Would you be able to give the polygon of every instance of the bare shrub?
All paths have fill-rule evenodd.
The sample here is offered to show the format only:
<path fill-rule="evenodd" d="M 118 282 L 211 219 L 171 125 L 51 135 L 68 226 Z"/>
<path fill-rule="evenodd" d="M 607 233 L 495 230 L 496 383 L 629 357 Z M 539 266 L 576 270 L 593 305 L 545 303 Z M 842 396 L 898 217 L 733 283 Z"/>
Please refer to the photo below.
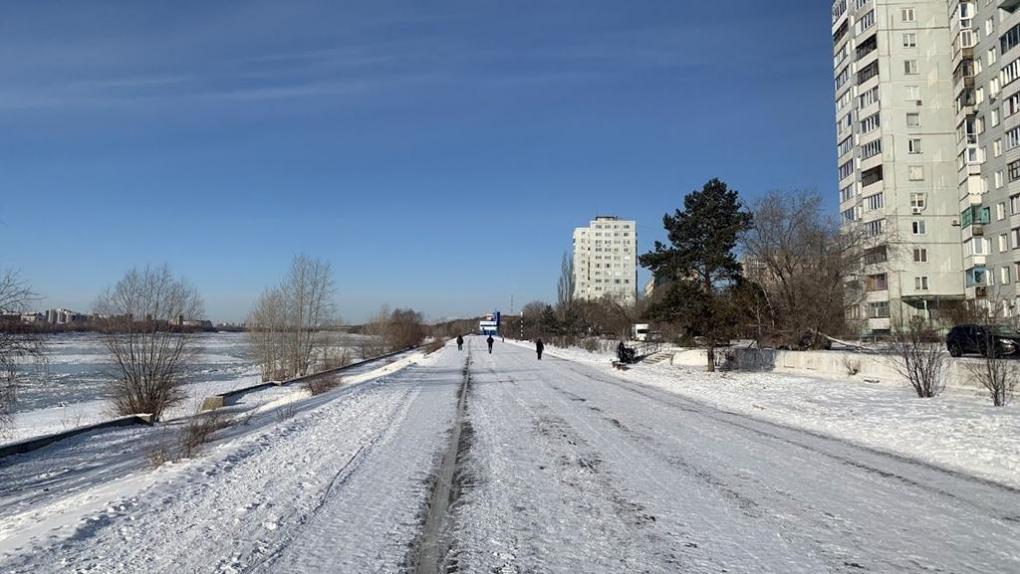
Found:
<path fill-rule="evenodd" d="M 323 357 L 321 364 L 321 368 L 325 371 L 332 370 L 344 367 L 351 363 L 350 351 L 346 348 L 341 348 L 338 350 L 334 345 L 329 345 L 324 348 Z"/>
<path fill-rule="evenodd" d="M 304 386 L 309 392 L 313 396 L 322 394 L 336 388 L 342 385 L 342 377 L 333 375 L 335 376 L 331 376 L 313 377 L 305 382 Z"/>
<path fill-rule="evenodd" d="M 893 346 L 895 350 L 894 367 L 911 385 L 919 398 L 929 398 L 937 396 L 944 389 L 946 369 L 948 361 L 946 352 L 939 339 L 936 329 L 928 322 L 919 317 L 914 317 L 904 325 L 899 325 L 895 330 L 893 336 Z"/>
<path fill-rule="evenodd" d="M 20 328 L 20 318 L 10 320 L 10 325 L 0 323 L 0 436 L 9 436 L 12 424 L 13 411 L 17 398 L 17 390 L 20 376 L 19 365 L 26 359 L 43 360 L 45 350 L 43 338 L 30 331 Z M 13 317 L 27 311 L 27 305 L 36 297 L 15 271 L 1 271 L 0 276 L 0 322 L 5 317 Z"/>
<path fill-rule="evenodd" d="M 115 412 L 122 415 L 150 413 L 158 420 L 167 408 L 180 403 L 185 397 L 180 385 L 187 364 L 199 350 L 196 334 L 180 329 L 181 319 L 200 319 L 203 315 L 203 303 L 196 290 L 182 279 L 175 278 L 166 265 L 156 268 L 132 269 L 112 288 L 99 297 L 94 310 L 107 318 L 102 325 L 101 338 L 115 365 L 112 399 Z"/>
<path fill-rule="evenodd" d="M 232 425 L 233 421 L 220 411 L 212 411 L 205 414 L 197 415 L 189 419 L 182 432 L 179 453 L 179 458 L 190 458 L 205 444 L 209 442 L 213 434 L 217 431 Z"/>
<path fill-rule="evenodd" d="M 442 338 L 437 338 L 432 341 L 424 345 L 422 349 L 426 354 L 430 354 L 440 350 L 446 345 L 446 340 Z"/>
<path fill-rule="evenodd" d="M 389 350 L 397 350 L 417 346 L 425 339 L 426 331 L 421 313 L 411 309 L 397 309 L 390 315 L 386 330 L 386 340 Z"/>
<path fill-rule="evenodd" d="M 293 418 L 296 414 L 297 410 L 295 405 L 290 404 L 279 407 L 275 412 L 277 421 L 281 422 Z"/>
<path fill-rule="evenodd" d="M 581 348 L 591 353 L 596 352 L 600 350 L 600 343 L 599 339 L 592 337 L 586 337 L 581 342 Z"/>
<path fill-rule="evenodd" d="M 992 300 L 988 306 L 970 306 L 970 323 L 980 325 L 978 347 L 983 350 L 980 362 L 967 364 L 967 369 L 971 375 L 988 392 L 994 406 L 999 407 L 1005 406 L 1012 400 L 1020 371 L 1014 360 L 1003 357 L 1005 352 L 997 338 L 1004 331 L 1011 332 L 1012 330 L 1005 326 L 1007 319 L 999 315 L 999 311 L 1005 308 L 1005 300 L 998 301 Z"/>
<path fill-rule="evenodd" d="M 282 380 L 309 373 L 313 362 L 322 348 L 323 338 L 315 336 L 320 329 L 335 328 L 335 289 L 330 263 L 301 255 L 292 261 L 288 274 L 278 287 L 269 288 L 261 294 L 248 318 L 249 343 L 262 373 L 263 380 Z"/>

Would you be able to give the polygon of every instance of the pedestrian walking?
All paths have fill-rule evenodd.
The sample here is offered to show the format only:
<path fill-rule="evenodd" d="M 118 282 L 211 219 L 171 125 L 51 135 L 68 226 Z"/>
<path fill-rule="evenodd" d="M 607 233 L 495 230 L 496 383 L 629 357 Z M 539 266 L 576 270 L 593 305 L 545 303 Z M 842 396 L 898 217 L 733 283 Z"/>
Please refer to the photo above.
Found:
<path fill-rule="evenodd" d="M 544 349 L 544 344 L 540 337 L 536 341 L 536 346 L 537 358 L 540 362 L 542 360 L 542 356 Z"/>
<path fill-rule="evenodd" d="M 459 352 L 461 349 L 462 351 L 464 340 L 462 335 L 458 335 L 456 340 Z"/>
<path fill-rule="evenodd" d="M 494 340 L 491 334 L 490 334 L 487 339 L 488 351 L 491 355 L 493 347 L 494 341 Z"/>

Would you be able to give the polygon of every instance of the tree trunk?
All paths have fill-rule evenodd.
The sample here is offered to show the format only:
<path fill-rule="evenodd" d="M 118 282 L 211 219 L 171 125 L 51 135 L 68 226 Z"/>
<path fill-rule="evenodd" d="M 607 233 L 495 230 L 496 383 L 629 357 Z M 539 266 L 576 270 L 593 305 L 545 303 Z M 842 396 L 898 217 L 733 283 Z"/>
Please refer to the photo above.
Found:
<path fill-rule="evenodd" d="M 707 368 L 708 372 L 715 372 L 715 346 L 713 340 L 709 340 L 707 352 Z"/>

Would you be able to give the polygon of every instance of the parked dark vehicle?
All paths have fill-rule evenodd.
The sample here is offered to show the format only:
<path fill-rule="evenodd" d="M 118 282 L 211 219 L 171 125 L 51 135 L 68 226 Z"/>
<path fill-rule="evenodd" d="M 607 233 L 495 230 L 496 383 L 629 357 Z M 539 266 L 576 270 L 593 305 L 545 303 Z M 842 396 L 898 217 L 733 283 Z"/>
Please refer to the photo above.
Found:
<path fill-rule="evenodd" d="M 1020 333 L 1004 327 L 976 325 L 959 325 L 952 328 L 946 338 L 947 348 L 951 356 L 958 357 L 967 353 L 975 353 L 984 356 L 993 356 L 997 357 L 1017 354 L 1020 349 Z"/>

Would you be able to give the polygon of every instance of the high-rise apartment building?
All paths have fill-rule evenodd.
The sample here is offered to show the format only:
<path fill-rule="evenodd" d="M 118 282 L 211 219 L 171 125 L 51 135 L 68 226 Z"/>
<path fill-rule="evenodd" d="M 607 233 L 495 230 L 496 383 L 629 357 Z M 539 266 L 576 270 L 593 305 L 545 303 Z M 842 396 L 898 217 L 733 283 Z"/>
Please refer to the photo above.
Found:
<path fill-rule="evenodd" d="M 585 300 L 595 300 L 608 296 L 623 303 L 632 304 L 637 301 L 637 230 L 635 221 L 622 220 L 614 216 L 599 216 L 590 222 L 588 227 L 575 228 L 573 236 L 574 298 Z"/>
<path fill-rule="evenodd" d="M 1020 112 L 1020 0 L 951 0 L 945 3 L 952 35 L 952 55 L 959 178 L 959 222 L 962 235 L 963 279 L 967 298 L 995 311 L 1002 316 L 1016 316 L 1018 309 L 1016 282 L 1020 274 Z"/>
<path fill-rule="evenodd" d="M 864 332 L 877 333 L 888 332 L 897 320 L 915 315 L 932 315 L 937 310 L 964 298 L 964 268 L 961 243 L 960 178 L 963 171 L 958 143 L 958 101 L 954 85 L 954 42 L 946 0 L 836 0 L 833 4 L 833 43 L 840 214 L 843 226 L 861 237 L 865 251 L 862 268 L 852 279 L 854 298 L 850 319 L 859 319 Z"/>

